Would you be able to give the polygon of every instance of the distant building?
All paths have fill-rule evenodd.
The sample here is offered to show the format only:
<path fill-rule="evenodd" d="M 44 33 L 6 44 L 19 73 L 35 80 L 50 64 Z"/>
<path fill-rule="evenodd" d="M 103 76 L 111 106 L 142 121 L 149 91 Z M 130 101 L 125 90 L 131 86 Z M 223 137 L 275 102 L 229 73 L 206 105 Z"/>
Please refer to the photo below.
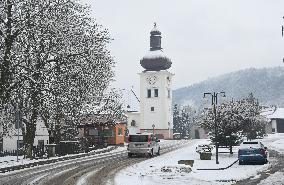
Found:
<path fill-rule="evenodd" d="M 131 134 L 140 133 L 140 112 L 134 111 L 128 111 L 127 114 L 127 128 L 129 133 Z"/>
<path fill-rule="evenodd" d="M 275 112 L 272 114 L 267 116 L 267 118 L 269 118 L 271 120 L 269 125 L 268 126 L 269 129 L 267 129 L 269 134 L 270 132 L 269 128 L 270 130 L 271 128 L 271 133 L 284 133 L 284 108 L 277 108 Z"/>
<path fill-rule="evenodd" d="M 140 61 L 141 66 L 146 70 L 139 73 L 140 77 L 140 113 L 129 112 L 127 113 L 128 119 L 128 128 L 130 133 L 143 132 L 148 132 L 150 133 L 155 132 L 159 138 L 172 138 L 173 134 L 173 129 L 172 102 L 172 79 L 174 75 L 168 71 L 172 63 L 170 59 L 166 56 L 162 50 L 161 43 L 161 32 L 157 28 L 155 23 L 153 28 L 150 33 L 150 50 Z"/>
<path fill-rule="evenodd" d="M 208 138 L 208 132 L 207 132 L 202 128 L 199 126 L 195 124 L 194 123 L 190 129 L 190 131 L 189 135 L 191 139 L 203 139 Z"/>
<path fill-rule="evenodd" d="M 107 142 L 107 144 L 112 145 L 124 144 L 125 139 L 125 135 L 127 131 L 126 127 L 127 123 L 124 119 L 120 120 L 116 120 L 104 119 L 109 116 L 103 115 L 97 115 L 93 114 L 95 115 L 87 115 L 82 118 L 81 123 L 81 124 L 77 126 L 78 132 L 78 138 L 86 138 L 91 139 L 94 144 L 100 144 L 100 142 Z M 103 139 L 105 141 L 100 141 Z"/>
<path fill-rule="evenodd" d="M 17 143 L 20 149 L 21 148 L 22 148 L 24 144 L 23 141 L 23 137 L 22 132 L 20 127 L 19 130 L 19 141 L 18 138 L 18 128 L 16 124 L 15 127 L 10 129 L 8 136 L 3 136 L 3 140 L 1 141 L 0 142 L 0 151 L 10 151 L 17 150 Z M 36 132 L 34 140 L 34 146 L 43 146 L 47 144 L 49 144 L 49 136 L 48 131 L 42 119 L 40 118 L 39 117 L 36 123 Z"/>

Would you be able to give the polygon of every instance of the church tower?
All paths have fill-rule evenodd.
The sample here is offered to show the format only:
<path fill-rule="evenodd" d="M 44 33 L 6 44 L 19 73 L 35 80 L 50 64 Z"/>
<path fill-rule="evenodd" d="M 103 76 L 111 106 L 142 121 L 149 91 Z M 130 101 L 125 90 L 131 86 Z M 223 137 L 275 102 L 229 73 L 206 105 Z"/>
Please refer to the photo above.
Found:
<path fill-rule="evenodd" d="M 156 22 L 153 28 L 150 33 L 150 50 L 140 61 L 141 66 L 145 69 L 143 72 L 139 73 L 140 77 L 140 123 L 140 132 L 154 132 L 165 139 L 172 138 L 173 121 L 172 110 L 172 78 L 174 74 L 171 73 L 167 70 L 171 67 L 172 62 L 164 53 L 161 46 L 161 32 L 157 29 Z"/>

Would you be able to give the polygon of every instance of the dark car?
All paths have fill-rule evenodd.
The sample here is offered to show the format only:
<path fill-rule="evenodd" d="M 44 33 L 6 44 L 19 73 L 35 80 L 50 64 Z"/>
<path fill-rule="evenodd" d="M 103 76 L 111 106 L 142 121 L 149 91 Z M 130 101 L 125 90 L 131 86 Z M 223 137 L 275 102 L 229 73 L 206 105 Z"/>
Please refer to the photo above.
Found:
<path fill-rule="evenodd" d="M 261 164 L 265 164 L 268 162 L 267 157 L 268 153 L 267 149 L 261 142 L 257 141 L 244 141 L 240 146 L 238 153 L 239 164 L 241 165 L 243 164 L 254 163 Z"/>

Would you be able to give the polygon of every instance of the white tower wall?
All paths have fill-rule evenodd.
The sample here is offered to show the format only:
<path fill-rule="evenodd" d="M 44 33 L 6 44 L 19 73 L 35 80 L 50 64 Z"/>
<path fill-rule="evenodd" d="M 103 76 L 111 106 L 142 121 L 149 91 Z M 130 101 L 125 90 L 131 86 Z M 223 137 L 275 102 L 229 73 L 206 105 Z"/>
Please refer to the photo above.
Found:
<path fill-rule="evenodd" d="M 152 125 L 155 124 L 155 132 L 158 133 L 163 134 L 165 138 L 172 138 L 173 120 L 172 109 L 171 111 L 172 103 L 172 80 L 173 74 L 165 70 L 161 71 L 148 71 L 139 73 L 140 77 L 140 102 L 141 120 L 141 124 L 140 129 L 143 131 L 152 131 L 153 129 Z M 158 89 L 158 97 L 155 97 L 155 89 Z M 148 90 L 151 90 L 151 97 L 148 97 Z"/>

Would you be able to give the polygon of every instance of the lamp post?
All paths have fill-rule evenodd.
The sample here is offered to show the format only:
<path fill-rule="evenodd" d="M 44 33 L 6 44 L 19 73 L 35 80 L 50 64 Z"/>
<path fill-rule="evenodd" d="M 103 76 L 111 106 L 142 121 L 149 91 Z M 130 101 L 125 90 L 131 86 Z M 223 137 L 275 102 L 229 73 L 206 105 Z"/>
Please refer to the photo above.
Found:
<path fill-rule="evenodd" d="M 284 26 L 283 25 L 281 26 L 282 30 L 282 38 L 284 35 Z M 282 60 L 284 64 L 284 57 Z M 284 19 L 284 15 L 282 18 Z"/>
<path fill-rule="evenodd" d="M 204 93 L 203 99 L 204 97 L 205 99 L 206 95 L 211 95 L 213 108 L 214 118 L 215 135 L 215 140 L 216 156 L 216 164 L 219 164 L 218 157 L 218 131 L 217 126 L 216 111 L 216 106 L 218 102 L 217 100 L 218 96 L 218 95 L 222 95 L 222 97 L 226 97 L 225 94 L 225 92 L 215 92 L 211 93 Z"/>
<path fill-rule="evenodd" d="M 16 109 L 16 118 L 17 132 L 17 161 L 18 163 L 19 153 L 19 126 L 20 128 L 19 120 L 20 120 L 18 103 L 17 102 Z"/>

